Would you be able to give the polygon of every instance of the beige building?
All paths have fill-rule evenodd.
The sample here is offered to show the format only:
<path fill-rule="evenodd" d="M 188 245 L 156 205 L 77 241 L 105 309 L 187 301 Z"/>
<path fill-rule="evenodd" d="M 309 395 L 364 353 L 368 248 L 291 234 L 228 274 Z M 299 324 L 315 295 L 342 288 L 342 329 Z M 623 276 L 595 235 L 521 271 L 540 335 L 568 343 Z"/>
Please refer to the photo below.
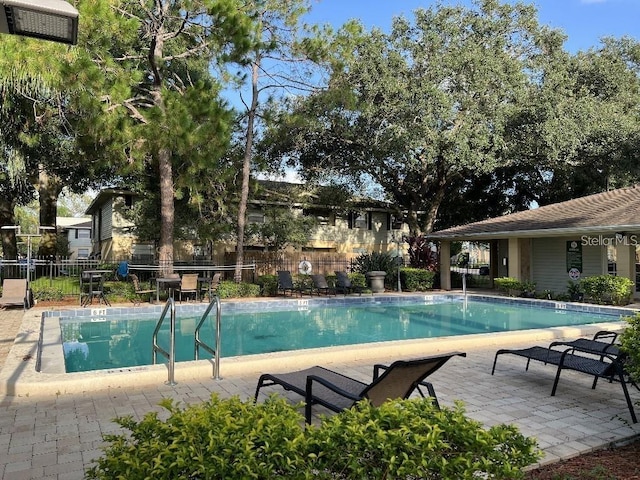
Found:
<path fill-rule="evenodd" d="M 349 206 L 320 204 L 316 199 L 308 197 L 299 202 L 290 191 L 278 196 L 264 196 L 250 201 L 247 218 L 249 223 L 263 223 L 269 219 L 264 210 L 271 207 L 291 208 L 295 215 L 313 216 L 317 221 L 317 226 L 312 233 L 310 241 L 303 250 L 307 252 L 336 253 L 351 257 L 368 252 L 398 252 L 398 239 L 408 232 L 408 227 L 394 217 L 391 204 L 365 199 L 350 201 Z M 139 242 L 133 232 L 133 225 L 126 217 L 126 210 L 132 207 L 139 198 L 137 194 L 129 190 L 105 189 L 98 194 L 86 211 L 91 217 L 92 254 L 108 261 L 131 259 L 134 263 L 151 262 L 156 259 L 156 246 L 148 242 Z M 195 238 L 189 241 L 179 241 L 174 244 L 174 257 L 176 261 L 206 260 L 223 258 L 225 254 L 235 252 L 235 241 L 221 241 L 211 246 Z M 247 238 L 246 250 L 251 251 L 264 251 L 266 247 Z M 304 186 L 277 182 L 269 182 L 271 186 L 276 183 L 281 190 L 291 186 L 299 192 L 304 190 Z"/>
<path fill-rule="evenodd" d="M 568 282 L 582 277 L 609 274 L 627 277 L 637 284 L 636 278 L 640 240 L 640 185 L 588 196 L 538 208 L 434 232 L 430 237 L 441 242 L 441 286 L 446 289 L 451 289 L 450 260 L 450 242 L 488 242 L 490 246 L 490 274 L 492 278 L 509 276 L 523 281 L 535 282 L 537 291 L 548 290 L 559 293 L 566 291 Z"/>

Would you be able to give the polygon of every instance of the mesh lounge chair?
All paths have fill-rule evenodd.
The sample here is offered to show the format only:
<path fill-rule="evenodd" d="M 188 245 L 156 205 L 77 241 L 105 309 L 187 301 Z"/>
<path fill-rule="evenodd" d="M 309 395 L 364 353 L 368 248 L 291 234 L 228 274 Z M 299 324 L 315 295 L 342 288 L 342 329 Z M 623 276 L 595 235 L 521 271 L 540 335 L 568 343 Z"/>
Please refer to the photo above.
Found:
<path fill-rule="evenodd" d="M 550 344 L 549 348 L 552 348 L 556 346 L 561 346 L 566 348 L 573 347 L 579 350 L 587 353 L 600 354 L 604 353 L 615 356 L 619 355 L 620 353 L 619 347 L 614 343 L 617 338 L 618 334 L 617 332 L 607 331 L 598 331 L 592 339 L 582 338 L 570 341 L 555 341 Z"/>
<path fill-rule="evenodd" d="M 294 286 L 293 279 L 290 271 L 277 271 L 278 280 L 277 283 L 277 292 L 282 292 L 285 297 L 287 291 L 291 292 L 292 296 L 294 292 L 298 292 L 302 293 L 300 289 Z"/>
<path fill-rule="evenodd" d="M 552 389 L 551 396 L 555 396 L 561 373 L 565 369 L 583 373 L 594 377 L 591 389 L 595 389 L 599 378 L 605 378 L 611 382 L 615 380 L 620 381 L 633 423 L 638 423 L 628 390 L 624 370 L 625 355 L 620 350 L 616 356 L 603 351 L 597 352 L 593 350 L 582 350 L 575 344 L 563 351 L 554 350 L 546 347 L 536 346 L 523 349 L 502 349 L 497 351 L 492 368 L 492 376 L 495 371 L 498 356 L 502 354 L 510 354 L 527 358 L 526 371 L 529 367 L 530 361 L 535 360 L 547 364 L 557 366 L 556 374 Z M 590 342 L 594 340 L 582 339 Z"/>
<path fill-rule="evenodd" d="M 259 379 L 254 399 L 257 400 L 261 388 L 265 386 L 279 385 L 304 397 L 306 402 L 305 411 L 306 422 L 311 424 L 312 406 L 318 404 L 336 412 L 352 407 L 357 401 L 367 398 L 375 407 L 390 399 L 408 398 L 419 385 L 427 386 L 429 393 L 436 397 L 432 386 L 424 380 L 454 356 L 466 356 L 465 352 L 453 352 L 414 360 L 397 361 L 388 366 L 375 364 L 372 383 L 367 384 L 328 369 L 318 366 L 294 372 L 278 374 L 263 374 Z"/>
<path fill-rule="evenodd" d="M 141 289 L 140 282 L 136 274 L 130 274 L 134 288 L 135 297 L 134 298 L 134 304 L 139 305 L 143 295 L 149 295 L 149 302 L 152 302 L 153 294 L 157 293 L 155 289 Z"/>
<path fill-rule="evenodd" d="M 336 292 L 341 292 L 345 294 L 356 292 L 362 295 L 362 287 L 356 286 L 353 285 L 346 272 L 342 271 L 335 271 L 336 277 Z"/>
<path fill-rule="evenodd" d="M 22 306 L 25 310 L 28 308 L 29 304 L 27 288 L 27 279 L 5 279 L 3 282 L 2 296 L 0 298 L 0 306 L 4 307 L 11 306 Z"/>
<path fill-rule="evenodd" d="M 324 275 L 320 274 L 315 274 L 311 276 L 313 284 L 311 292 L 312 295 L 314 291 L 319 293 L 317 294 L 323 293 L 327 295 L 331 294 L 336 295 L 336 289 L 328 285 L 327 281 Z"/>

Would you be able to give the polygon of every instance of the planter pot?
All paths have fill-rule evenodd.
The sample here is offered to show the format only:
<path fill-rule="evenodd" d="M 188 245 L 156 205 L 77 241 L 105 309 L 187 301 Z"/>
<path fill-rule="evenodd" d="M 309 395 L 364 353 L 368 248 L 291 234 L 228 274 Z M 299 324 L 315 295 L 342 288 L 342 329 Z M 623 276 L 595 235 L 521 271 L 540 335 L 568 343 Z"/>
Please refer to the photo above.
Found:
<path fill-rule="evenodd" d="M 385 291 L 384 282 L 386 275 L 386 271 L 373 271 L 365 273 L 369 282 L 371 289 L 373 293 L 382 293 Z"/>

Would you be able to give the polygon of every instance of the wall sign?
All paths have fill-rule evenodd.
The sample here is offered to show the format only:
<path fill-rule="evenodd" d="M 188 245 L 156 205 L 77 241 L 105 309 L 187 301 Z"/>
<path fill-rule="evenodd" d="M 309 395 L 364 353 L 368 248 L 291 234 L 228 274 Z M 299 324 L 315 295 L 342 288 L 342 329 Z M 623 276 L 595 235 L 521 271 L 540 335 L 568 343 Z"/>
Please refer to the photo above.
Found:
<path fill-rule="evenodd" d="M 567 271 L 572 279 L 578 279 L 583 270 L 582 253 L 582 246 L 581 242 L 577 241 L 567 241 L 566 254 L 566 259 Z"/>

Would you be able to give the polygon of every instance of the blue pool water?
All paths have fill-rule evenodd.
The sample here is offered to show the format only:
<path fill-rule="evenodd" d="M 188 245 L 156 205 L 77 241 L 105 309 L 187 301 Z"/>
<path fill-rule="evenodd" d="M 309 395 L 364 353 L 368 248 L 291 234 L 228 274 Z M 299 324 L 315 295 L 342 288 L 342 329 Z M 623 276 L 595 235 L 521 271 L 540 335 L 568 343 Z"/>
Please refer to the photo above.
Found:
<path fill-rule="evenodd" d="M 222 309 L 221 356 L 227 357 L 324 347 L 481 333 L 497 332 L 618 321 L 621 316 L 579 312 L 484 301 L 469 301 L 466 305 L 461 301 L 447 301 L 438 303 L 365 304 L 296 308 L 292 310 L 285 310 L 236 313 Z M 138 313 L 133 315 L 69 318 L 60 318 L 66 372 L 73 372 L 141 366 L 152 364 L 151 339 L 159 314 L 142 316 Z M 176 361 L 194 360 L 194 329 L 201 315 L 192 314 L 179 316 L 176 329 Z M 214 345 L 215 315 L 207 318 L 200 337 L 209 345 Z M 165 350 L 169 349 L 169 324 L 167 320 L 158 337 L 158 342 Z M 206 352 L 201 351 L 200 358 L 211 358 Z M 158 356 L 158 362 L 163 363 L 164 357 Z"/>

